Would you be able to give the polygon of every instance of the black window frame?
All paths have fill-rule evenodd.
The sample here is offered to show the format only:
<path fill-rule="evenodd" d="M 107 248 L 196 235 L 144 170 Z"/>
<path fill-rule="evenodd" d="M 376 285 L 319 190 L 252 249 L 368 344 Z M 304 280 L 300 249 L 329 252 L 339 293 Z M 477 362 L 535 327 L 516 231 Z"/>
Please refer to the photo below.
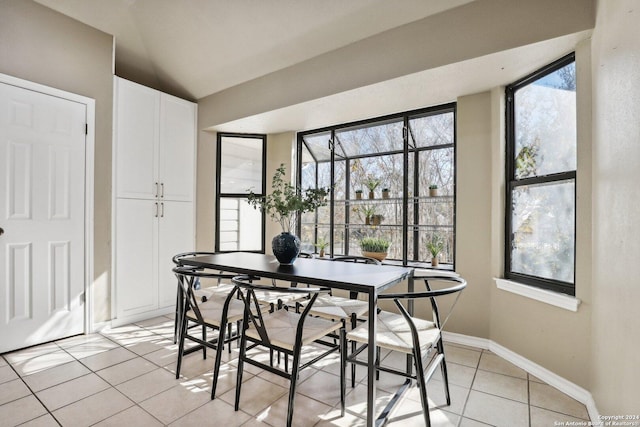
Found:
<path fill-rule="evenodd" d="M 412 266 L 422 268 L 432 268 L 455 271 L 456 264 L 457 196 L 457 103 L 452 102 L 444 104 L 351 122 L 334 125 L 316 129 L 298 132 L 297 141 L 296 162 L 297 166 L 296 185 L 300 189 L 302 178 L 302 149 L 304 136 L 328 132 L 329 140 L 329 148 L 331 152 L 331 178 L 330 189 L 334 186 L 336 154 L 334 144 L 337 132 L 373 125 L 399 121 L 403 121 L 403 147 L 392 151 L 370 154 L 362 154 L 349 157 L 355 159 L 394 154 L 403 154 L 403 196 L 402 205 L 403 209 L 402 238 L 402 260 L 385 260 L 386 263 L 399 263 L 404 266 Z M 453 188 L 452 201 L 453 207 L 451 228 L 453 237 L 452 259 L 451 263 L 440 263 L 438 267 L 433 267 L 426 261 L 414 259 L 419 251 L 417 235 L 419 231 L 417 225 L 409 223 L 409 205 L 412 204 L 414 221 L 418 214 L 418 206 L 417 198 L 408 196 L 409 180 L 409 154 L 414 152 L 413 187 L 414 196 L 417 195 L 418 153 L 449 148 L 453 150 Z M 413 145 L 414 137 L 411 133 L 410 120 L 445 113 L 453 113 L 453 143 L 430 146 L 417 147 Z M 330 215 L 329 252 L 333 257 L 334 237 L 334 194 L 331 190 L 329 201 Z M 298 214 L 297 228 L 297 234 L 301 235 L 301 218 Z M 413 245 L 408 245 L 408 236 L 411 232 L 414 236 Z M 346 189 L 350 190 L 349 175 L 347 175 Z M 317 241 L 318 230 L 316 226 L 314 234 Z M 316 186 L 318 184 L 316 175 Z"/>
<path fill-rule="evenodd" d="M 214 252 L 236 252 L 236 250 L 220 250 L 220 198 L 233 198 L 235 199 L 248 197 L 248 193 L 221 193 L 221 186 L 222 139 L 226 137 L 254 139 L 262 139 L 262 154 L 261 158 L 262 166 L 262 183 L 261 194 L 254 190 L 255 194 L 261 196 L 266 195 L 267 142 L 267 134 L 262 134 L 244 133 L 218 132 L 216 146 L 216 174 L 215 221 L 215 233 Z M 266 245 L 265 238 L 266 216 L 265 212 L 261 212 L 262 231 L 261 236 L 261 250 L 243 250 L 244 252 L 265 253 L 265 249 Z"/>
<path fill-rule="evenodd" d="M 541 68 L 521 79 L 505 87 L 506 141 L 506 183 L 505 206 L 505 229 L 504 278 L 527 285 L 572 296 L 575 296 L 576 258 L 577 213 L 577 158 L 575 170 L 523 178 L 516 178 L 515 146 L 516 142 L 515 95 L 518 90 L 570 64 L 575 62 L 575 52 L 571 52 L 565 56 Z M 511 271 L 512 233 L 513 191 L 521 186 L 563 182 L 574 181 L 574 223 L 573 246 L 574 250 L 573 263 L 573 279 L 572 283 L 537 276 L 529 275 Z M 578 144 L 576 136 L 576 149 Z M 577 127 L 577 116 L 575 126 Z"/>

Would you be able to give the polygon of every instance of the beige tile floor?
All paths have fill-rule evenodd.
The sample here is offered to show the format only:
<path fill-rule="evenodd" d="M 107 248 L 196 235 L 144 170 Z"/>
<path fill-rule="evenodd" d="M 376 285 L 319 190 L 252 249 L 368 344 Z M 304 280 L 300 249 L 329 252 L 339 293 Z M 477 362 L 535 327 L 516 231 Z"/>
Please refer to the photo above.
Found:
<path fill-rule="evenodd" d="M 233 409 L 236 367 L 236 349 L 230 355 L 225 352 L 216 399 L 210 400 L 213 352 L 203 361 L 200 351 L 185 357 L 180 379 L 174 379 L 177 348 L 172 342 L 173 320 L 168 316 L 153 319 L 87 336 L 79 336 L 3 355 L 0 359 L 0 426 L 204 426 L 283 426 L 287 404 L 287 381 L 250 366 L 245 369 L 240 412 Z M 446 345 L 452 404 L 445 407 L 441 379 L 437 373 L 428 385 L 432 423 L 436 426 L 553 426 L 555 422 L 589 420 L 585 406 L 490 352 L 451 344 Z M 294 422 L 295 426 L 362 426 L 366 412 L 365 370 L 358 367 L 356 388 L 347 388 L 347 415 L 339 417 L 338 357 L 322 361 L 312 368 L 302 373 L 296 398 Z M 403 396 L 388 426 L 423 426 L 418 390 L 414 386 Z M 382 373 L 378 383 L 377 402 L 381 409 L 403 379 Z M 404 358 L 385 353 L 384 363 L 404 367 Z"/>

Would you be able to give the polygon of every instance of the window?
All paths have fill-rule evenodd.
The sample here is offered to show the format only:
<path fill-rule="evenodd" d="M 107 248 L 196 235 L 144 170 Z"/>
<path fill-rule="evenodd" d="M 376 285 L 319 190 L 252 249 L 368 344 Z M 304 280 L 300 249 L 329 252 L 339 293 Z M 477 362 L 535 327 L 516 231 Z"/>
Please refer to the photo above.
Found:
<path fill-rule="evenodd" d="M 298 133 L 299 184 L 304 188 L 333 187 L 329 205 L 301 216 L 299 235 L 305 251 L 315 252 L 314 243 L 322 239 L 329 242 L 327 253 L 334 255 L 360 255 L 360 240 L 366 237 L 382 238 L 391 242 L 387 257 L 388 261 L 414 265 L 432 260 L 426 245 L 433 239 L 442 240 L 444 247 L 439 258 L 444 268 L 453 268 L 455 233 L 455 104 L 440 106 L 317 130 Z M 371 193 L 367 185 L 371 179 L 377 185 Z M 438 186 L 437 196 L 429 192 L 429 186 Z"/>
<path fill-rule="evenodd" d="M 576 90 L 575 57 L 572 53 L 506 88 L 507 110 L 507 171 L 505 277 L 526 284 L 575 296 L 575 245 L 577 136 L 576 131 Z"/>
<path fill-rule="evenodd" d="M 266 135 L 218 133 L 217 137 L 216 228 L 215 252 L 234 251 L 249 251 L 264 252 L 265 244 L 263 232 L 265 224 L 264 214 L 247 203 L 247 197 L 250 190 L 259 195 L 264 195 L 266 190 L 265 184 L 266 156 Z"/>

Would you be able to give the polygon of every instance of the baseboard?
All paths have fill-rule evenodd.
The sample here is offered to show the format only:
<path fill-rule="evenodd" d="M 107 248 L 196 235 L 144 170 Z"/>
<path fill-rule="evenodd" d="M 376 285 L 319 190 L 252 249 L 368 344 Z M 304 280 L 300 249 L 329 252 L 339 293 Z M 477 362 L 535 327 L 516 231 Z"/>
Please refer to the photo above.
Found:
<path fill-rule="evenodd" d="M 489 350 L 491 342 L 489 339 L 481 338 L 449 332 L 443 331 L 442 333 L 444 341 L 451 343 L 468 346 L 485 350 Z"/>
<path fill-rule="evenodd" d="M 573 383 L 524 357 L 493 341 L 488 339 L 480 338 L 449 332 L 443 332 L 443 338 L 445 342 L 453 343 L 491 351 L 492 352 L 550 385 L 576 400 L 584 404 L 588 411 L 590 419 L 594 422 L 600 420 L 600 415 L 593 397 L 589 391 Z"/>
<path fill-rule="evenodd" d="M 118 318 L 111 319 L 110 326 L 113 328 L 145 320 L 164 315 L 175 312 L 175 307 L 172 306 L 133 315 Z"/>
<path fill-rule="evenodd" d="M 90 332 L 89 330 L 88 333 L 96 333 L 109 328 L 111 327 L 111 321 L 106 321 L 104 322 L 97 322 L 92 324 L 92 328 Z"/>

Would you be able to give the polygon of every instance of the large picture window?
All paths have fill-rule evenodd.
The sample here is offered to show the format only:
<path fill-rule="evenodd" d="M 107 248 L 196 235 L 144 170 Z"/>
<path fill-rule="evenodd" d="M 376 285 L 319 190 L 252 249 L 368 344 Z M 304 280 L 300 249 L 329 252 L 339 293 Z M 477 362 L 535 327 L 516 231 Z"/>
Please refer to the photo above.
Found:
<path fill-rule="evenodd" d="M 216 222 L 215 252 L 236 251 L 249 251 L 264 252 L 265 248 L 264 235 L 265 218 L 263 213 L 248 204 L 247 197 L 250 190 L 259 195 L 264 195 L 266 190 L 265 181 L 266 158 L 265 153 L 266 135 L 242 134 L 218 133 L 217 139 Z"/>
<path fill-rule="evenodd" d="M 505 277 L 530 285 L 575 296 L 575 245 L 577 136 L 576 129 L 576 78 L 574 53 L 506 87 L 507 113 L 507 172 Z"/>
<path fill-rule="evenodd" d="M 314 242 L 323 241 L 329 242 L 327 253 L 332 256 L 361 254 L 360 242 L 367 236 L 390 241 L 386 262 L 395 262 L 407 265 L 423 265 L 432 259 L 427 243 L 440 241 L 442 249 L 438 257 L 441 268 L 453 268 L 455 253 L 455 104 L 441 106 L 321 129 L 298 133 L 299 184 L 303 188 L 332 187 L 333 191 L 328 205 L 313 212 L 302 215 L 299 233 L 305 251 L 315 252 Z"/>

